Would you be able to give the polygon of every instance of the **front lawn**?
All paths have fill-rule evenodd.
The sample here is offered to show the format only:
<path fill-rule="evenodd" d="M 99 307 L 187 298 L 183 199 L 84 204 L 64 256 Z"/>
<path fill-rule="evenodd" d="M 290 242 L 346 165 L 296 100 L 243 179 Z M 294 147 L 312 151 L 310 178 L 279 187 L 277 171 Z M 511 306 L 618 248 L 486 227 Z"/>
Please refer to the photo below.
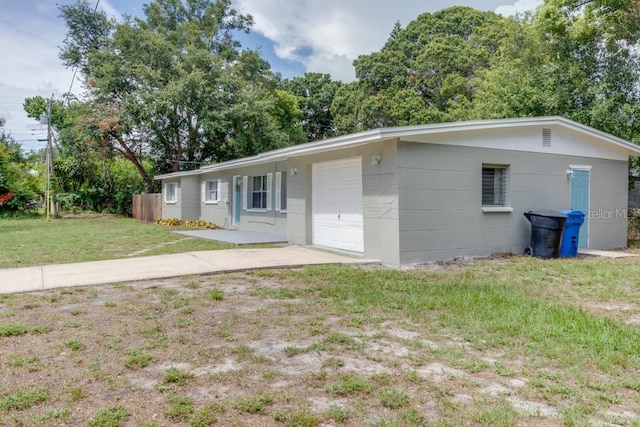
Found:
<path fill-rule="evenodd" d="M 529 426 L 640 425 L 640 264 L 638 259 L 605 260 L 594 258 L 542 260 L 517 256 L 502 257 L 461 264 L 437 264 L 402 270 L 379 267 L 321 266 L 295 270 L 275 270 L 146 281 L 132 283 L 0 296 L 0 425 L 129 425 L 152 426 L 188 425 L 299 426 Z"/>
<path fill-rule="evenodd" d="M 106 216 L 97 218 L 67 219 L 54 219 L 48 222 L 44 218 L 30 219 L 0 219 L 0 268 L 11 268 L 60 263 L 67 263 L 119 258 L 133 256 L 156 255 L 192 251 L 225 249 L 233 246 L 219 242 L 189 237 L 173 233 L 177 228 L 137 222 L 133 219 Z"/>

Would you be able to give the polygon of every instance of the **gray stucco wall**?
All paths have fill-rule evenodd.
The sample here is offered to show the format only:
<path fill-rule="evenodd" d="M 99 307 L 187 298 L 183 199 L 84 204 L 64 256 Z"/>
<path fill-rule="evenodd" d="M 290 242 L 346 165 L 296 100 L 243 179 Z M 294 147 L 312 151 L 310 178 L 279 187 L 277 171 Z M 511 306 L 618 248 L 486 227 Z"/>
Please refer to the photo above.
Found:
<path fill-rule="evenodd" d="M 565 174 L 570 165 L 592 165 L 590 195 L 590 227 L 589 246 L 593 248 L 606 248 L 626 246 L 626 218 L 620 214 L 627 206 L 627 162 L 600 159 L 432 144 L 402 142 L 398 144 L 399 228 L 400 264 L 407 264 L 450 259 L 462 256 L 483 256 L 498 252 L 520 253 L 530 242 L 530 225 L 522 213 L 530 210 L 545 209 L 568 209 L 570 202 L 570 181 Z M 509 165 L 507 193 L 512 213 L 486 213 L 482 211 L 481 180 L 483 163 Z"/>
<path fill-rule="evenodd" d="M 315 163 L 361 156 L 362 160 L 363 188 L 364 257 L 381 260 L 386 264 L 397 265 L 399 261 L 398 223 L 399 217 L 397 167 L 397 142 L 393 140 L 347 149 L 339 150 L 308 156 L 297 157 L 288 159 L 289 168 L 295 168 L 298 172 L 293 176 L 289 176 L 288 187 L 288 227 L 287 237 L 290 242 L 302 245 L 309 245 L 313 242 L 312 229 L 313 214 L 312 197 L 311 166 Z M 382 159 L 378 165 L 372 165 L 372 158 L 377 155 Z"/>
<path fill-rule="evenodd" d="M 202 189 L 202 182 L 220 180 L 220 200 L 215 203 L 202 200 L 202 194 L 200 198 L 201 210 L 201 219 L 205 221 L 211 222 L 223 228 L 231 226 L 231 217 L 232 195 L 230 188 L 232 180 L 232 176 L 224 174 L 204 174 L 199 176 L 200 182 L 200 189 Z"/>
<path fill-rule="evenodd" d="M 272 183 L 270 192 L 271 200 L 271 211 L 261 211 L 249 209 L 242 209 L 240 215 L 240 223 L 237 228 L 244 231 L 252 231 L 273 233 L 285 235 L 287 231 L 287 213 L 276 211 L 275 193 L 276 177 L 276 171 L 287 175 L 287 162 L 275 162 L 257 166 L 233 169 L 199 175 L 197 187 L 200 193 L 202 181 L 209 181 L 217 179 L 221 179 L 220 190 L 220 201 L 216 203 L 203 202 L 201 194 L 198 201 L 201 206 L 201 219 L 228 228 L 232 227 L 233 203 L 234 192 L 233 181 L 233 176 L 244 176 L 251 177 L 272 174 Z"/>
<path fill-rule="evenodd" d="M 198 176 L 186 176 L 181 177 L 180 194 L 179 199 L 181 207 L 181 214 L 180 218 L 184 220 L 194 220 L 200 218 L 200 180 Z"/>

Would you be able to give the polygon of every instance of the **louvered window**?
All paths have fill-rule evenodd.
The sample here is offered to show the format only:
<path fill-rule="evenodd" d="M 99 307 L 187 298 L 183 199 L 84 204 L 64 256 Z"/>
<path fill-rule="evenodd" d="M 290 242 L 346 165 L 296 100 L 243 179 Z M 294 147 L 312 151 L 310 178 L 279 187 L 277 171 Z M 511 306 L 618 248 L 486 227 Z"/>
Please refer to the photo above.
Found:
<path fill-rule="evenodd" d="M 482 205 L 487 207 L 496 206 L 507 206 L 507 166 L 504 165 L 496 166 L 483 165 L 482 170 Z"/>
<path fill-rule="evenodd" d="M 551 147 L 551 129 L 544 128 L 542 131 L 543 133 L 543 137 L 542 139 L 543 143 L 543 147 Z"/>

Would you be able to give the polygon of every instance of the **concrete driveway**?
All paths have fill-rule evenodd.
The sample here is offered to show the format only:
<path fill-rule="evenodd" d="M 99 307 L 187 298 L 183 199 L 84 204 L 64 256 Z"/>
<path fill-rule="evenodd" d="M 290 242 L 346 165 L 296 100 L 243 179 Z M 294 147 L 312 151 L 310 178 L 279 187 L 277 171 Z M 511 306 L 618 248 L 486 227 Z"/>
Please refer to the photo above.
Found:
<path fill-rule="evenodd" d="M 286 243 L 287 239 L 285 235 L 281 235 L 272 233 L 256 232 L 251 232 L 236 230 L 228 230 L 223 229 L 219 230 L 200 230 L 176 231 L 175 233 L 204 239 L 220 241 L 235 244 L 236 246 L 254 244 Z"/>
<path fill-rule="evenodd" d="M 155 256 L 78 263 L 47 265 L 43 266 L 9 269 L 0 269 L 0 293 L 15 293 L 66 287 L 96 285 L 150 279 L 174 277 L 195 274 L 209 274 L 270 268 L 286 268 L 325 264 L 376 264 L 380 262 L 297 246 L 287 246 L 276 248 L 252 249 L 237 249 L 193 252 Z"/>

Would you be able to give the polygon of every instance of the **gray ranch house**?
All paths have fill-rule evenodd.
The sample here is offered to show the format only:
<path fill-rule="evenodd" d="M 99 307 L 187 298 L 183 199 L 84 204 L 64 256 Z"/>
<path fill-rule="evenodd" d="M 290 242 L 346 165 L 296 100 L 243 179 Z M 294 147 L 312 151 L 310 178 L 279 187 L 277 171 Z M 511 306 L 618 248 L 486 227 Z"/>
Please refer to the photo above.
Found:
<path fill-rule="evenodd" d="M 579 247 L 597 249 L 625 247 L 627 237 L 628 157 L 640 155 L 640 146 L 562 117 L 539 117 L 450 123 L 378 129 L 270 151 L 251 157 L 206 166 L 194 171 L 172 173 L 156 176 L 162 183 L 164 218 L 197 219 L 213 222 L 225 228 L 281 234 L 291 243 L 351 252 L 392 265 L 414 264 L 467 256 L 485 256 L 499 252 L 522 253 L 530 239 L 530 225 L 522 213 L 542 209 L 574 209 L 588 212 L 579 237 Z"/>

